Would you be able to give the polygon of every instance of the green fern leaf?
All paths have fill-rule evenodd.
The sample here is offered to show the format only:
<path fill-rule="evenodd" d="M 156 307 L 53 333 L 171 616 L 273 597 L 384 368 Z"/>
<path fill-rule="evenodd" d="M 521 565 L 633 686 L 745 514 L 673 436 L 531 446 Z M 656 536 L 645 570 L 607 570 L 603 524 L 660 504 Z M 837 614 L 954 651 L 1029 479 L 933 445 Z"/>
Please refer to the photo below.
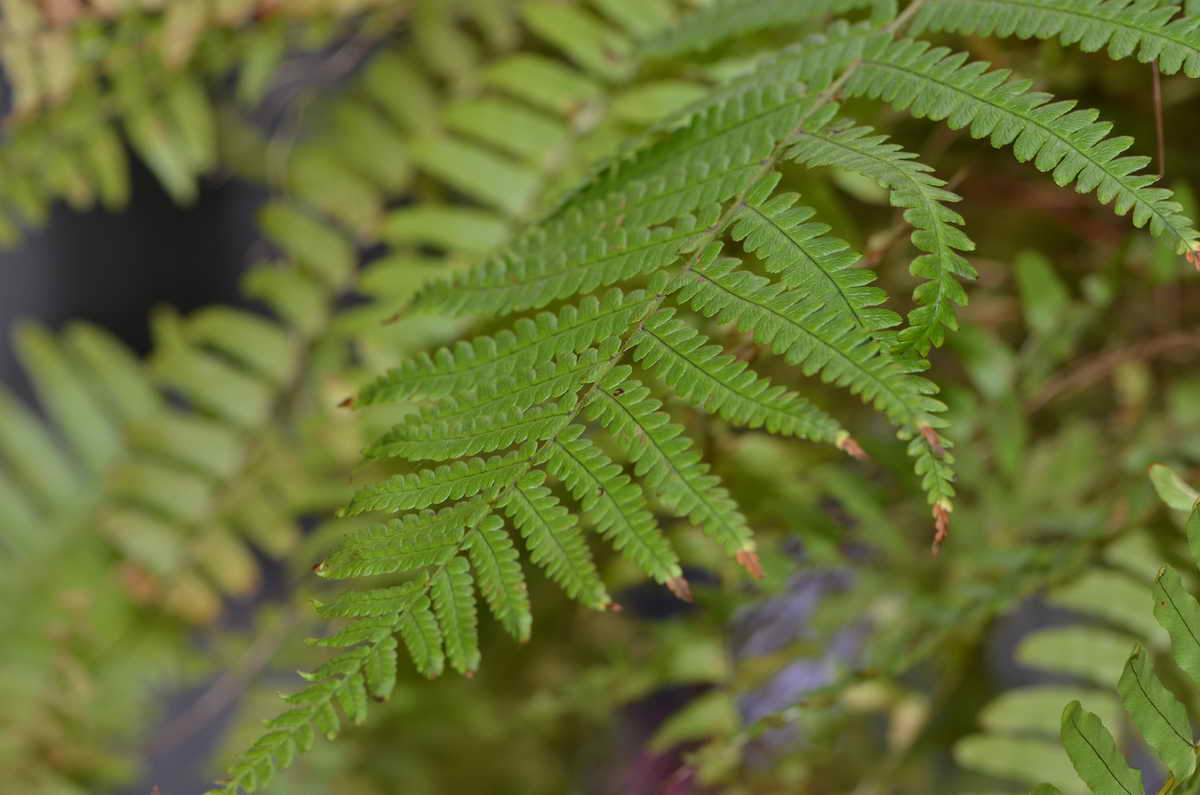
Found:
<path fill-rule="evenodd" d="M 510 485 L 527 470 L 535 449 L 533 443 L 526 443 L 519 451 L 486 459 L 474 458 L 410 474 L 397 475 L 359 490 L 341 513 L 346 517 L 369 511 L 419 510 L 450 500 L 457 500 L 473 496 L 490 489 Z"/>
<path fill-rule="evenodd" d="M 466 547 L 475 571 L 480 591 L 495 617 L 510 634 L 520 642 L 526 642 L 530 636 L 532 617 L 527 588 L 517 552 L 508 533 L 504 531 L 503 520 L 493 514 L 481 522 L 468 536 Z"/>
<path fill-rule="evenodd" d="M 500 315 L 538 308 L 555 301 L 592 291 L 661 269 L 676 261 L 689 244 L 702 238 L 707 227 L 717 220 L 720 208 L 710 205 L 710 209 L 699 217 L 685 216 L 672 228 L 622 227 L 609 234 L 580 241 L 575 250 L 558 252 L 551 258 L 509 255 L 468 271 L 459 278 L 435 284 L 418 296 L 414 305 L 420 309 L 431 309 L 454 314 L 482 314 Z"/>
<path fill-rule="evenodd" d="M 845 432 L 834 419 L 803 398 L 754 373 L 747 364 L 726 353 L 720 346 L 711 343 L 705 336 L 674 316 L 674 310 L 664 309 L 651 316 L 631 338 L 635 359 L 661 379 L 680 398 L 719 416 L 736 425 L 754 428 L 764 427 L 770 432 L 830 443 L 843 441 Z"/>
<path fill-rule="evenodd" d="M 716 476 L 712 475 L 679 425 L 671 422 L 669 416 L 659 410 L 661 402 L 650 397 L 650 390 L 630 376 L 631 367 L 623 365 L 614 368 L 599 384 L 587 409 L 587 416 L 607 428 L 635 465 L 635 472 L 664 504 L 679 515 L 695 522 L 731 554 L 754 550 L 747 522 Z"/>
<path fill-rule="evenodd" d="M 545 473 L 534 471 L 525 475 L 499 502 L 523 536 L 531 559 L 545 570 L 548 576 L 562 587 L 570 597 L 596 609 L 605 609 L 612 601 L 600 578 L 585 540 L 579 529 L 577 517 L 562 506 L 545 485 Z"/>
<path fill-rule="evenodd" d="M 1118 750 L 1114 739 L 1095 714 L 1084 710 L 1076 700 L 1066 706 L 1063 713 L 1061 735 L 1062 742 L 1078 774 L 1096 795 L 1144 795 L 1141 773 L 1129 766 Z"/>
<path fill-rule="evenodd" d="M 597 377 L 616 354 L 621 340 L 613 336 L 594 348 L 587 348 L 578 355 L 567 353 L 550 362 L 534 367 L 519 377 L 509 376 L 483 383 L 474 391 L 445 398 L 433 407 L 407 417 L 403 423 L 383 435 L 369 447 L 368 451 L 385 450 L 392 442 L 435 437 L 446 429 L 488 425 L 495 414 L 502 411 L 523 411 L 537 404 L 560 398 Z"/>
<path fill-rule="evenodd" d="M 571 425 L 551 441 L 544 454 L 548 472 L 565 484 L 568 490 L 580 503 L 584 513 L 600 534 L 610 541 L 614 549 L 625 555 L 646 574 L 660 583 L 672 583 L 683 577 L 677 554 L 663 534 L 649 510 L 641 487 L 631 481 L 628 475 L 593 443 L 581 435 L 585 429 L 580 425 Z"/>
<path fill-rule="evenodd" d="M 788 288 L 811 294 L 827 306 L 847 314 L 857 326 L 867 333 L 898 324 L 899 318 L 893 311 L 874 308 L 887 297 L 882 289 L 869 286 L 876 276 L 870 270 L 852 267 L 862 258 L 843 241 L 827 236 L 828 225 L 809 222 L 816 211 L 806 207 L 795 207 L 799 194 L 772 195 L 782 176 L 775 171 L 755 186 L 746 196 L 730 234 L 747 253 L 757 255 L 770 273 L 782 273 L 782 283 Z M 795 147 L 788 151 L 794 157 Z"/>
<path fill-rule="evenodd" d="M 454 556 L 467 529 L 483 519 L 487 512 L 487 504 L 481 497 L 434 512 L 426 511 L 367 528 L 352 535 L 343 542 L 342 546 L 315 570 L 321 577 L 346 578 L 382 574 L 444 564 Z"/>
<path fill-rule="evenodd" d="M 371 445 L 363 452 L 367 458 L 400 457 L 415 460 L 429 459 L 444 460 L 502 449 L 530 440 L 540 441 L 552 437 L 569 422 L 574 413 L 576 395 L 568 394 L 555 403 L 524 409 L 507 409 L 490 416 L 474 418 L 464 421 L 443 422 L 433 426 L 399 426 L 383 441 Z M 412 431 L 412 438 L 402 438 Z"/>
<path fill-rule="evenodd" d="M 1064 45 L 1077 46 L 1087 53 L 1107 47 L 1107 55 L 1116 60 L 1136 55 L 1142 63 L 1155 61 L 1164 74 L 1174 74 L 1182 69 L 1188 77 L 1200 77 L 1200 21 L 1186 16 L 1175 18 L 1177 7 L 1143 0 L 972 0 L 932 0 L 922 7 L 910 25 L 914 36 L 926 30 L 993 36 L 1014 36 L 1043 39 L 1058 38 Z"/>
<path fill-rule="evenodd" d="M 1199 235 L 1166 189 L 1150 187 L 1156 177 L 1134 174 L 1150 161 L 1142 156 L 1118 156 L 1133 143 L 1128 137 L 1108 138 L 1112 125 L 1097 121 L 1097 111 L 1075 109 L 1072 101 L 1051 102 L 1051 95 L 1030 91 L 1031 81 L 1010 79 L 1008 70 L 989 71 L 986 62 L 968 62 L 969 55 L 931 46 L 924 42 L 905 39 L 872 47 L 846 83 L 846 95 L 879 98 L 916 117 L 943 120 L 953 129 L 966 128 L 973 138 L 989 138 L 995 148 L 1012 144 L 1015 157 L 1022 162 L 1031 161 L 1040 171 L 1049 172 L 1060 187 L 1073 183 L 1079 193 L 1095 192 L 1103 205 L 1112 202 L 1118 216 L 1132 211 L 1132 221 L 1137 228 L 1148 224 L 1152 234 L 1172 240 L 1180 254 L 1190 251 Z"/>
<path fill-rule="evenodd" d="M 400 615 L 398 627 L 401 636 L 419 673 L 429 678 L 435 678 L 441 675 L 444 665 L 443 640 L 437 621 L 430 607 L 431 603 L 427 596 L 422 595 L 411 604 L 408 610 Z"/>
<path fill-rule="evenodd" d="M 462 557 L 455 557 L 434 575 L 431 590 L 434 608 L 442 631 L 447 660 L 454 669 L 468 676 L 473 676 L 479 664 L 480 656 L 478 640 L 474 585 L 468 561 Z"/>
<path fill-rule="evenodd" d="M 1163 628 L 1167 630 L 1171 638 L 1172 655 L 1179 666 L 1194 682 L 1200 684 L 1200 604 L 1185 587 L 1179 574 L 1172 569 L 1163 567 L 1154 580 L 1154 615 Z"/>
<path fill-rule="evenodd" d="M 945 205 L 959 201 L 959 197 L 943 187 L 946 183 L 929 173 L 931 169 L 870 128 L 843 121 L 837 121 L 821 127 L 810 125 L 797 133 L 797 143 L 787 152 L 786 157 L 812 167 L 835 166 L 871 177 L 889 190 L 892 205 L 905 209 L 904 219 L 913 226 L 912 243 L 922 253 L 910 264 L 913 275 L 930 280 L 917 288 L 913 296 L 918 306 L 909 315 L 909 327 L 900 332 L 901 346 L 923 354 L 942 343 L 946 329 L 956 330 L 955 307 L 967 304 L 967 297 L 957 279 L 975 279 L 976 271 L 958 252 L 974 250 L 974 243 L 961 231 L 962 217 Z"/>
<path fill-rule="evenodd" d="M 1183 781 L 1196 769 L 1196 751 L 1192 738 L 1192 729 L 1185 707 L 1162 683 L 1155 672 L 1152 655 L 1139 645 L 1132 652 L 1117 686 L 1123 704 L 1149 746 L 1164 763 L 1178 781 Z"/>
<path fill-rule="evenodd" d="M 344 592 L 330 602 L 316 602 L 317 614 L 325 618 L 344 617 L 384 617 L 396 614 L 405 609 L 428 586 L 428 577 L 422 577 L 399 586 L 358 591 Z"/>
<path fill-rule="evenodd" d="M 355 403 L 366 405 L 397 401 L 416 395 L 443 396 L 475 388 L 479 383 L 519 374 L 561 355 L 582 351 L 600 341 L 617 335 L 636 323 L 655 302 L 654 295 L 640 290 L 627 294 L 612 289 L 601 300 L 589 295 L 576 306 L 565 307 L 556 314 L 542 313 L 533 319 L 520 318 L 511 331 L 506 329 L 493 337 L 487 336 L 456 344 L 454 351 L 443 347 L 432 357 L 424 353 L 389 372 L 361 390 Z"/>
<path fill-rule="evenodd" d="M 712 245 L 695 265 L 671 286 L 677 300 L 688 304 L 703 314 L 734 325 L 802 369 L 807 376 L 820 372 L 824 380 L 846 387 L 890 417 L 898 426 L 914 428 L 941 423 L 933 415 L 944 410 L 944 405 L 929 396 L 937 388 L 893 361 L 873 342 L 849 323 L 836 323 L 837 315 L 819 302 L 737 267 L 741 262 L 732 258 L 719 258 L 720 245 Z"/>

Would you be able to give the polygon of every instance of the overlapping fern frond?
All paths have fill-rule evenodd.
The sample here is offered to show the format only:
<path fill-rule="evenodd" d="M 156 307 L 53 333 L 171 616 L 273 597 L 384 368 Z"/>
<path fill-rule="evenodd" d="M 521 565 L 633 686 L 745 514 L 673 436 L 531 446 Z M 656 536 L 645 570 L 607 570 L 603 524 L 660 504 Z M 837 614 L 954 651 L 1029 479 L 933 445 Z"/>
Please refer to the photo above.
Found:
<path fill-rule="evenodd" d="M 361 29 L 379 35 L 405 13 L 402 7 L 384 7 L 364 15 L 378 4 L 271 3 L 183 0 L 152 8 L 109 3 L 41 3 L 30 0 L 7 0 L 0 18 L 0 58 L 12 98 L 0 149 L 0 245 L 18 241 L 21 227 L 43 224 L 49 203 L 63 199 L 78 210 L 98 203 L 108 209 L 122 208 L 128 197 L 128 165 L 122 137 L 151 170 L 174 201 L 188 203 L 196 198 L 199 179 L 217 168 L 219 117 L 228 92 L 244 107 L 260 101 L 287 55 L 298 48 L 313 50 Z M 220 84 L 232 74 L 237 81 L 231 93 Z"/>
<path fill-rule="evenodd" d="M 608 94 L 628 112 L 647 96 L 626 85 L 639 67 L 638 42 L 668 27 L 670 5 L 605 2 L 605 19 L 572 4 L 533 3 L 523 10 L 522 25 L 560 50 L 574 67 L 542 55 L 511 55 L 487 70 L 484 91 L 441 118 L 427 112 L 428 91 L 387 92 L 379 85 L 422 85 L 404 58 L 381 60 L 374 94 L 403 132 L 407 163 L 448 190 L 433 201 L 378 214 L 352 180 L 337 180 L 339 198 L 303 186 L 329 183 L 290 174 L 291 185 L 366 239 L 380 232 L 402 258 L 379 268 L 381 282 L 417 261 L 423 282 L 430 262 L 453 262 L 457 273 L 415 291 L 413 310 L 494 319 L 491 331 L 406 358 L 361 388 L 351 403 L 367 416 L 407 412 L 365 447 L 368 460 L 393 464 L 401 473 L 361 488 L 344 513 L 398 513 L 352 535 L 317 571 L 329 579 L 384 575 L 399 579 L 323 603 L 323 616 L 350 619 L 318 644 L 344 649 L 309 677 L 311 682 L 232 769 L 224 792 L 261 787 L 320 733 L 331 737 L 346 718 L 362 720 L 368 695 L 386 696 L 394 681 L 400 637 L 419 671 L 433 677 L 449 666 L 469 674 L 478 664 L 476 586 L 499 622 L 518 639 L 529 636 L 532 614 L 517 546 L 572 598 L 597 609 L 611 604 L 583 530 L 588 524 L 651 578 L 685 598 L 689 588 L 658 514 L 670 514 L 699 528 L 754 576 L 761 573 L 749 522 L 675 414 L 682 404 L 732 422 L 860 451 L 848 432 L 797 388 L 755 371 L 716 342 L 722 328 L 736 328 L 794 370 L 857 395 L 886 419 L 906 444 L 935 520 L 934 550 L 946 539 L 954 494 L 954 460 L 924 356 L 953 330 L 972 269 L 961 253 L 972 250 L 950 191 L 913 157 L 845 116 L 836 96 L 878 98 L 918 118 L 931 118 L 1006 147 L 1065 186 L 1073 183 L 1190 255 L 1198 235 L 1171 196 L 1139 172 L 1147 160 L 1121 154 L 1131 146 L 1091 111 L 1077 110 L 988 65 L 901 35 L 926 4 L 916 1 L 894 19 L 882 3 L 875 22 L 830 24 L 823 32 L 757 61 L 754 70 L 710 90 L 670 88 L 676 113 L 596 168 L 556 168 L 555 152 L 589 126 Z M 848 243 L 832 236 L 795 194 L 777 194 L 780 166 L 787 163 L 844 168 L 882 183 L 914 229 L 916 305 L 902 329 Z M 690 51 L 760 26 L 749 16 L 731 26 L 702 11 L 646 51 Z M 471 82 L 445 60 L 432 60 L 442 82 L 457 87 Z M 456 257 L 430 257 L 421 246 L 448 247 L 453 240 Z M 366 357 L 387 358 L 363 335 Z M 866 5 L 824 4 L 818 14 Z M 524 134 L 497 134 L 495 124 Z"/>
<path fill-rule="evenodd" d="M 1106 621 L 1110 626 L 1050 627 L 1029 636 L 1018 650 L 1019 660 L 1087 680 L 1087 687 L 1040 686 L 1009 691 L 986 708 L 981 718 L 987 732 L 961 740 L 955 752 L 962 764 L 995 776 L 1037 784 L 1036 793 L 1144 792 L 1143 771 L 1130 765 L 1109 728 L 1121 725 L 1121 707 L 1161 768 L 1166 779 L 1161 792 L 1187 791 L 1196 780 L 1197 755 L 1189 712 L 1160 674 L 1168 668 L 1160 658 L 1169 644 L 1171 657 L 1192 687 L 1200 686 L 1200 648 L 1195 631 L 1200 624 L 1200 605 L 1193 594 L 1195 573 L 1183 574 L 1157 563 L 1157 552 L 1144 535 L 1134 534 L 1106 551 L 1111 570 L 1095 570 L 1049 593 L 1051 603 Z M 1168 504 L 1191 512 L 1186 524 L 1187 542 L 1194 556 L 1200 536 L 1200 513 L 1193 509 L 1197 494 L 1165 467 L 1155 465 L 1151 474 Z M 1056 734 L 1061 738 L 1061 747 L 1049 738 Z"/>

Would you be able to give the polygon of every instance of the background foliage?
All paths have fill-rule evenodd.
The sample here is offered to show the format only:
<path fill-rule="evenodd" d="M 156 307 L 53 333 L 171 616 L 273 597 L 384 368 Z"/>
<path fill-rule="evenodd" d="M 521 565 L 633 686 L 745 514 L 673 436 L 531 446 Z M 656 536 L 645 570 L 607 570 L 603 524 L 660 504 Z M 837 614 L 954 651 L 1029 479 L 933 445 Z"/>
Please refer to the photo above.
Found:
<path fill-rule="evenodd" d="M 1193 506 L 1200 462 L 1195 277 L 1185 261 L 1199 167 L 1191 142 L 1200 67 L 1199 9 L 1151 0 L 955 0 L 840 2 L 175 0 L 163 3 L 4 0 L 0 47 L 10 99 L 0 150 L 0 237 L 17 247 L 58 208 L 125 207 L 138 160 L 173 201 L 190 205 L 224 179 L 259 184 L 265 194 L 234 304 L 151 312 L 145 356 L 94 323 L 14 324 L 12 340 L 37 401 L 0 394 L 0 766 L 3 792 L 189 791 L 260 784 L 274 792 L 949 792 L 1114 792 L 1195 791 L 1195 653 L 1160 597 L 1196 592 Z M 550 325 L 519 325 L 544 310 L 566 320 L 618 313 L 597 331 L 471 378 L 420 352 L 482 335 L 545 339 Z M 829 332 L 844 366 L 691 283 L 695 272 Z M 393 549 L 373 510 L 405 514 L 463 497 L 464 507 L 410 545 Z M 522 436 L 511 428 L 575 410 L 568 398 L 584 386 L 609 437 L 550 425 Z M 1035 80 L 1014 86 L 938 51 L 891 41 L 909 33 Z M 435 565 L 430 574 L 359 592 L 316 576 L 396 572 Z M 1113 143 L 1107 126 L 1029 90 L 1076 98 L 1134 141 Z M 173 753 L 205 758 L 201 781 L 161 772 Z M 445 557 L 432 542 L 467 527 L 466 557 Z M 478 506 L 490 498 L 512 517 L 515 542 Z M 363 640 L 353 671 L 322 647 Z M 694 317 L 636 314 L 668 296 Z M 739 276 L 707 246 L 716 239 L 745 261 Z M 929 537 L 945 530 L 952 506 L 953 532 L 934 559 Z M 302 694 L 281 724 L 278 692 Z M 374 620 L 415 604 L 407 623 Z M 545 452 L 548 479 L 524 469 Z M 1099 205 L 1092 190 L 1155 237 Z"/>

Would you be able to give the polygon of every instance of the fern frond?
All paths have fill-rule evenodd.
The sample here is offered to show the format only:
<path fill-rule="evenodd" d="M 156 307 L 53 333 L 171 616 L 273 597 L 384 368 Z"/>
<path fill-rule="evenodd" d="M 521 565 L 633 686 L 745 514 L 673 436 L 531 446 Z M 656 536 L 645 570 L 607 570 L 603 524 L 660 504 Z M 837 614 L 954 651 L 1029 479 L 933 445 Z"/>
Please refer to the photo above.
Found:
<path fill-rule="evenodd" d="M 532 319 L 520 318 L 511 330 L 505 329 L 494 337 L 484 336 L 470 342 L 457 343 L 453 350 L 444 347 L 431 356 L 424 353 L 387 373 L 361 389 L 355 402 L 364 405 L 392 402 L 416 395 L 443 396 L 470 389 L 483 382 L 516 375 L 562 355 L 577 352 L 620 333 L 636 323 L 655 302 L 654 294 L 639 290 L 626 294 L 614 289 L 600 299 L 589 295 L 576 306 L 565 307 L 556 314 L 541 313 Z"/>
<path fill-rule="evenodd" d="M 375 444 L 367 448 L 365 455 L 370 458 L 385 457 L 400 457 L 415 460 L 427 459 L 444 460 L 507 448 L 528 440 L 540 441 L 552 437 L 568 423 L 574 412 L 575 394 L 569 394 L 556 402 L 527 409 L 506 409 L 493 415 L 462 421 L 445 422 L 432 426 L 398 426 L 385 442 Z"/>
<path fill-rule="evenodd" d="M 572 425 L 555 437 L 544 453 L 548 473 L 563 482 L 573 497 L 580 502 L 584 514 L 617 551 L 623 554 L 655 581 L 665 584 L 679 580 L 682 575 L 677 554 L 658 526 L 646 503 L 642 489 L 614 462 L 593 443 L 581 435 L 585 429 L 580 425 Z"/>
<path fill-rule="evenodd" d="M 474 582 L 467 559 L 461 557 L 455 557 L 434 575 L 431 589 L 434 609 L 443 634 L 446 656 L 451 666 L 459 672 L 469 676 L 478 668 L 480 656 L 477 632 L 477 622 L 474 592 Z"/>
<path fill-rule="evenodd" d="M 427 587 L 428 577 L 421 577 L 401 585 L 392 587 L 343 592 L 330 602 L 315 601 L 315 608 L 318 615 L 324 618 L 352 617 L 357 618 L 377 618 L 395 614 L 405 609 L 419 591 Z"/>
<path fill-rule="evenodd" d="M 630 376 L 631 367 L 623 365 L 612 369 L 598 385 L 586 410 L 589 418 L 603 425 L 635 464 L 635 472 L 663 504 L 679 515 L 694 522 L 732 554 L 754 549 L 748 523 L 716 476 L 711 474 L 680 426 L 671 422 L 669 416 L 659 410 L 661 402 L 650 397 L 650 390 Z"/>
<path fill-rule="evenodd" d="M 771 383 L 769 379 L 758 375 L 745 363 L 726 353 L 701 333 L 674 316 L 674 310 L 664 309 L 651 316 L 631 338 L 635 359 L 661 379 L 682 399 L 720 416 L 733 424 L 753 428 L 764 427 L 770 432 L 830 443 L 837 442 L 845 432 L 833 418 L 797 394 Z"/>
<path fill-rule="evenodd" d="M 369 511 L 390 511 L 419 510 L 450 500 L 457 500 L 474 496 L 486 490 L 510 485 L 528 469 L 535 449 L 533 443 L 526 443 L 519 451 L 486 459 L 474 458 L 410 474 L 395 475 L 381 482 L 364 487 L 357 492 L 342 512 L 343 516 L 353 516 Z"/>
<path fill-rule="evenodd" d="M 502 259 L 468 271 L 459 278 L 435 284 L 416 298 L 416 307 L 459 314 L 483 313 L 501 315 L 539 308 L 557 300 L 589 292 L 659 270 L 675 262 L 688 244 L 702 237 L 705 229 L 717 219 L 720 209 L 713 207 L 700 218 L 684 216 L 674 228 L 634 228 L 632 232 L 622 228 L 607 236 L 580 241 L 575 251 L 560 251 L 548 258 L 509 255 Z"/>
<path fill-rule="evenodd" d="M 797 132 L 797 143 L 787 152 L 786 157 L 809 166 L 835 166 L 868 176 L 889 190 L 892 205 L 905 209 L 904 219 L 913 226 L 912 243 L 922 253 L 910 265 L 910 273 L 930 281 L 915 289 L 913 296 L 918 306 L 908 315 L 909 326 L 898 333 L 900 345 L 924 355 L 931 347 L 941 346 L 946 330 L 956 330 L 955 305 L 966 305 L 967 297 L 957 279 L 975 279 L 976 271 L 958 252 L 974 250 L 974 244 L 961 229 L 963 217 L 945 205 L 961 199 L 944 188 L 945 182 L 929 173 L 933 170 L 870 128 L 843 121 L 835 121 L 822 127 L 810 126 Z"/>
<path fill-rule="evenodd" d="M 327 646 L 354 645 L 327 662 L 317 671 L 306 676 L 312 683 L 307 687 L 284 698 L 291 707 L 266 724 L 266 733 L 239 757 L 229 769 L 229 778 L 224 788 L 232 793 L 242 789 L 254 791 L 271 780 L 277 768 L 289 766 L 297 753 L 307 751 L 313 744 L 315 729 L 331 740 L 341 729 L 336 707 L 345 709 L 352 719 L 361 721 L 365 712 L 364 694 L 368 689 L 377 696 L 386 696 L 394 685 L 396 664 L 394 632 L 401 632 L 423 672 L 432 672 L 441 649 L 439 635 L 435 654 L 433 639 L 437 629 L 429 610 L 429 598 L 425 594 L 426 580 L 415 580 L 391 592 L 388 613 L 381 617 L 360 619 L 352 625 L 353 632 L 339 634 L 317 642 Z"/>
<path fill-rule="evenodd" d="M 1184 586 L 1182 579 L 1178 573 L 1169 568 L 1163 568 L 1154 579 L 1154 616 L 1170 635 L 1173 656 L 1179 667 L 1195 681 L 1200 683 L 1200 604 Z M 1192 521 L 1198 521 L 1194 511 Z"/>
<path fill-rule="evenodd" d="M 589 549 L 578 525 L 577 517 L 563 506 L 544 484 L 545 474 L 537 470 L 525 475 L 499 502 L 523 537 L 532 560 L 544 569 L 549 577 L 561 586 L 570 597 L 596 609 L 605 609 L 612 601 L 596 569 Z"/>
<path fill-rule="evenodd" d="M 413 603 L 410 609 L 399 615 L 398 629 L 413 662 L 419 673 L 428 678 L 436 678 L 442 674 L 445 660 L 442 635 L 428 597 L 423 595 Z"/>
<path fill-rule="evenodd" d="M 1166 189 L 1151 187 L 1155 176 L 1134 174 L 1150 161 L 1142 156 L 1120 156 L 1133 142 L 1129 137 L 1108 137 L 1113 125 L 1097 121 L 1098 111 L 1074 109 L 1074 101 L 1052 101 L 1050 94 L 1030 91 L 1030 80 L 1011 80 L 1009 70 L 989 71 L 986 62 L 968 62 L 968 55 L 906 38 L 870 49 L 845 85 L 846 95 L 878 98 L 919 118 L 945 120 L 952 129 L 966 129 L 973 138 L 989 138 L 995 148 L 1012 144 L 1014 156 L 1021 162 L 1031 161 L 1040 171 L 1049 172 L 1060 187 L 1073 184 L 1079 193 L 1095 193 L 1103 205 L 1111 202 L 1118 216 L 1131 212 L 1135 227 L 1148 226 L 1152 234 L 1169 239 L 1181 254 L 1189 251 L 1199 235 Z"/>
<path fill-rule="evenodd" d="M 374 525 L 351 535 L 336 552 L 320 564 L 316 571 L 322 577 L 345 578 L 383 574 L 445 564 L 457 551 L 467 528 L 482 520 L 488 511 L 487 502 L 480 497 L 436 512 L 425 511 L 383 524 Z"/>
<path fill-rule="evenodd" d="M 928 395 L 937 391 L 935 386 L 894 361 L 850 322 L 837 322 L 839 314 L 813 299 L 738 267 L 740 260 L 720 256 L 720 244 L 711 245 L 688 273 L 682 275 L 670 286 L 675 300 L 691 306 L 704 315 L 735 326 L 754 335 L 755 341 L 768 347 L 791 363 L 800 366 L 807 376 L 820 373 L 824 380 L 846 387 L 891 418 L 897 425 L 914 429 L 941 423 L 935 416 L 945 406 Z"/>
<path fill-rule="evenodd" d="M 1163 684 L 1155 672 L 1151 653 L 1138 645 L 1132 652 L 1117 686 L 1122 702 L 1146 742 L 1172 773 L 1178 781 L 1184 780 L 1196 769 L 1196 753 L 1192 738 L 1192 729 L 1185 707 Z"/>
<path fill-rule="evenodd" d="M 592 380 L 603 370 L 607 361 L 617 354 L 619 338 L 609 338 L 596 347 L 586 349 L 579 354 L 565 353 L 553 362 L 538 365 L 519 377 L 507 376 L 494 381 L 485 381 L 471 394 L 447 397 L 431 408 L 409 416 L 405 421 L 372 444 L 371 449 L 383 449 L 393 441 L 417 438 L 436 434 L 441 427 L 460 427 L 474 423 L 485 423 L 499 411 L 523 411 L 535 405 L 560 398 Z"/>
<path fill-rule="evenodd" d="M 1135 55 L 1141 63 L 1156 62 L 1164 74 L 1175 74 L 1181 70 L 1191 78 L 1200 77 L 1200 20 L 1185 16 L 1176 17 L 1179 7 L 1145 0 L 961 0 L 930 0 L 914 16 L 910 31 L 915 35 L 927 30 L 991 36 L 1017 36 L 1021 38 L 1058 39 L 1066 46 L 1077 46 L 1087 53 L 1107 48 L 1108 57 L 1120 59 Z"/>
<path fill-rule="evenodd" d="M 479 589 L 497 620 L 519 642 L 526 642 L 530 635 L 532 616 L 525 580 L 517 551 L 499 516 L 492 515 L 483 520 L 468 536 L 466 547 L 477 577 Z"/>
<path fill-rule="evenodd" d="M 866 332 L 872 332 L 898 324 L 899 318 L 893 311 L 875 308 L 887 297 L 881 288 L 869 286 L 876 276 L 870 270 L 851 267 L 861 259 L 844 241 L 827 236 L 828 225 L 808 222 L 816 212 L 809 207 L 794 207 L 800 196 L 796 194 L 772 195 L 782 176 L 775 171 L 747 193 L 730 234 L 747 253 L 757 255 L 770 273 L 782 273 L 781 281 L 788 288 L 812 294 L 825 305 L 849 315 L 853 323 Z M 794 145 L 788 156 L 795 158 Z"/>
<path fill-rule="evenodd" d="M 1141 793 L 1145 791 L 1140 772 L 1130 767 L 1117 748 L 1115 740 L 1096 715 L 1082 708 L 1078 702 L 1072 702 L 1066 706 L 1063 712 L 1061 736 L 1063 744 L 1077 771 L 1092 790 L 1099 793 Z"/>

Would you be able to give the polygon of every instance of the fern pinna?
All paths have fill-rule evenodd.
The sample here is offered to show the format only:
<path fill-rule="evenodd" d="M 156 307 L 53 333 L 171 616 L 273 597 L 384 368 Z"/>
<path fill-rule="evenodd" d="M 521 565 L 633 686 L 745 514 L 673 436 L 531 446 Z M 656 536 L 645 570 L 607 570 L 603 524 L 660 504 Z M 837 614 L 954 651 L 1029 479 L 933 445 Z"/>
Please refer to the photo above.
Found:
<path fill-rule="evenodd" d="M 829 14 L 871 10 L 865 22 L 837 21 L 755 62 L 622 150 L 536 222 L 474 266 L 420 291 L 409 310 L 472 317 L 520 316 L 500 330 L 413 357 L 364 386 L 348 404 L 359 410 L 394 404 L 417 409 L 366 447 L 366 458 L 413 461 L 418 470 L 365 486 L 343 511 L 347 516 L 382 510 L 402 514 L 354 534 L 316 570 L 328 579 L 401 574 L 401 584 L 344 593 L 318 607 L 323 616 L 354 620 L 317 644 L 345 649 L 308 677 L 311 682 L 232 769 L 226 791 L 260 786 L 320 732 L 336 734 L 341 718 L 362 719 L 369 696 L 386 697 L 394 682 L 400 641 L 423 674 L 437 675 L 447 666 L 471 676 L 479 662 L 476 589 L 503 627 L 520 640 L 528 636 L 532 616 L 517 545 L 574 599 L 599 610 L 612 605 L 582 529 L 590 525 L 646 575 L 688 599 L 679 559 L 656 516 L 659 509 L 696 525 L 755 577 L 762 574 L 748 521 L 658 394 L 739 425 L 833 445 L 855 456 L 862 450 L 839 421 L 787 385 L 774 382 L 720 346 L 712 331 L 731 326 L 799 371 L 857 395 L 889 421 L 906 444 L 933 515 L 935 553 L 947 537 L 954 496 L 954 460 L 925 356 L 954 330 L 973 270 L 963 255 L 974 248 L 953 205 L 959 198 L 916 157 L 846 114 L 840 100 L 866 97 L 985 139 L 1082 193 L 1092 193 L 1194 260 L 1197 233 L 1169 194 L 1140 172 L 1149 159 L 1121 154 L 1133 144 L 1090 111 L 1032 89 L 1033 83 L 949 49 L 905 36 L 905 31 L 953 31 L 1050 36 L 1119 58 L 1135 54 L 1169 72 L 1189 67 L 1198 52 L 1192 22 L 1121 0 L 968 3 L 987 12 L 968 18 L 953 1 L 859 2 L 799 4 L 724 0 L 641 42 L 642 60 L 687 55 L 766 27 L 775 17 L 794 25 Z M 794 193 L 778 192 L 782 168 L 833 166 L 881 183 L 912 229 L 912 274 L 921 281 L 906 319 L 880 306 L 886 297 L 854 252 Z M 572 58 L 617 82 L 629 76 L 563 31 L 559 41 Z M 514 217 L 529 209 L 516 188 L 488 198 Z"/>

